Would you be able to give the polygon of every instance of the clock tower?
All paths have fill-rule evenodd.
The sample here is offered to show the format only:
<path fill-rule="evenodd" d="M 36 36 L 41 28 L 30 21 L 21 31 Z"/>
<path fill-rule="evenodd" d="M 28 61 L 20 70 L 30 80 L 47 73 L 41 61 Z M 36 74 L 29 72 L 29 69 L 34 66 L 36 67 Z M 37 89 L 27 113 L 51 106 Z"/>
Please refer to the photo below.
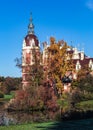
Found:
<path fill-rule="evenodd" d="M 29 76 L 30 78 L 31 73 L 30 75 L 31 67 L 32 66 L 35 64 L 35 57 L 36 55 L 40 56 L 40 51 L 39 42 L 37 37 L 34 33 L 34 27 L 32 18 L 32 14 L 30 17 L 30 21 L 28 27 L 28 32 L 23 41 L 22 54 L 22 81 L 23 89 L 24 89 L 31 84 L 30 81 Z"/>

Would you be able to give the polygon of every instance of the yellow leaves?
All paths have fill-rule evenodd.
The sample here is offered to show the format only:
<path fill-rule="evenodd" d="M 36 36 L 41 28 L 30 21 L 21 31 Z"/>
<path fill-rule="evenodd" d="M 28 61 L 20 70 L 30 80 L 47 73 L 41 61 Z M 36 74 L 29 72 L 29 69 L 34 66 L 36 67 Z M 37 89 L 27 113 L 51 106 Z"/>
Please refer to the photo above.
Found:
<path fill-rule="evenodd" d="M 49 69 L 48 71 L 52 73 L 53 77 L 55 77 L 55 78 L 57 82 L 57 84 L 56 82 L 58 88 L 61 87 L 62 87 L 61 77 L 64 76 L 67 71 L 68 70 L 72 70 L 73 67 L 72 62 L 72 61 L 67 59 L 68 54 L 67 53 L 67 48 L 69 47 L 66 42 L 62 41 L 64 40 L 58 41 L 58 43 L 55 42 L 55 38 L 51 37 L 50 40 L 50 46 L 48 47 L 49 61 L 48 67 Z M 71 60 L 71 55 L 69 55 L 69 56 Z"/>
<path fill-rule="evenodd" d="M 57 44 L 55 42 L 54 44 L 50 44 L 52 45 L 48 48 L 48 50 L 51 55 L 55 55 L 59 50 L 59 48 Z"/>
<path fill-rule="evenodd" d="M 56 85 L 56 86 L 58 89 L 58 91 L 62 91 L 63 89 L 63 85 L 60 79 L 57 75 L 55 75 Z"/>
<path fill-rule="evenodd" d="M 55 38 L 54 37 L 50 37 L 50 44 L 54 44 L 55 42 Z"/>

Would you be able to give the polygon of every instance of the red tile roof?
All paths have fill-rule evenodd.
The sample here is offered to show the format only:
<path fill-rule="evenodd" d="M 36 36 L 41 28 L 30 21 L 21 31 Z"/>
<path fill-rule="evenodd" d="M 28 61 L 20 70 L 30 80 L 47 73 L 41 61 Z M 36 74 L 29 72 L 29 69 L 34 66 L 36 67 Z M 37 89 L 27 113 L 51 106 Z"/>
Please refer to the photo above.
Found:
<path fill-rule="evenodd" d="M 74 59 L 73 62 L 76 66 L 76 64 L 78 60 L 81 66 L 82 67 L 86 66 L 87 64 L 88 66 L 91 59 L 93 63 L 93 58 L 84 57 L 86 58 L 82 60 L 78 59 Z"/>

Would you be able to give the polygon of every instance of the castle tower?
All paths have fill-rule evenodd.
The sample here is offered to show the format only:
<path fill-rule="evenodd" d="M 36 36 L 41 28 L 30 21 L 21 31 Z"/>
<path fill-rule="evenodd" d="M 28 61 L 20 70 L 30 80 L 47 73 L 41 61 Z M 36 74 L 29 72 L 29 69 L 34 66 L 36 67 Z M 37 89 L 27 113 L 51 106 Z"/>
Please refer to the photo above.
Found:
<path fill-rule="evenodd" d="M 34 27 L 32 18 L 32 14 L 30 17 L 30 22 L 28 26 L 28 33 L 25 37 L 23 41 L 22 54 L 22 81 L 23 89 L 24 89 L 28 86 L 30 85 L 30 80 L 29 78 L 31 74 L 30 75 L 31 66 L 35 64 L 35 58 L 34 60 L 35 56 L 35 55 L 40 54 L 40 50 L 38 38 L 37 37 L 34 33 Z"/>

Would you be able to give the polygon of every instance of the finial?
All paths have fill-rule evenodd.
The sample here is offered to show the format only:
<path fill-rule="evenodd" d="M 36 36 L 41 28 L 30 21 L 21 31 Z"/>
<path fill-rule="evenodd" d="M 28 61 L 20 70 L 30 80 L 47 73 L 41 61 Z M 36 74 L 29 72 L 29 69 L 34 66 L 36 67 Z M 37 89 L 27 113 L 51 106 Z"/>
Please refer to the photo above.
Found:
<path fill-rule="evenodd" d="M 32 13 L 30 13 L 30 22 L 28 26 L 28 34 L 34 34 L 34 26 L 32 22 L 33 21 L 32 17 Z"/>
<path fill-rule="evenodd" d="M 30 14 L 30 22 L 31 24 L 33 20 L 32 17 L 32 11 Z"/>

